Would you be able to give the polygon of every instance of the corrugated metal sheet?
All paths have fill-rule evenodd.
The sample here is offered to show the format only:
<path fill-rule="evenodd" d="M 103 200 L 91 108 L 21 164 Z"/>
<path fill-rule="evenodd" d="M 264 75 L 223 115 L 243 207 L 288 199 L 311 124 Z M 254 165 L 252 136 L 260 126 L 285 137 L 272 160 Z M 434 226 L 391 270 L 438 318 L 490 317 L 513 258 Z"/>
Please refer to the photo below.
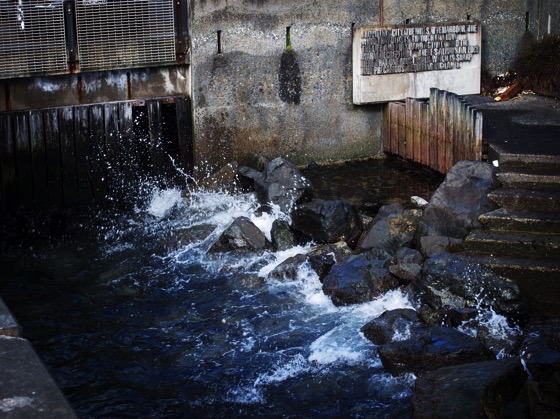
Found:
<path fill-rule="evenodd" d="M 54 74 L 68 72 L 68 62 L 66 46 L 64 23 L 64 11 L 62 1 L 28 0 L 0 0 L 0 78 L 8 78 L 44 74 Z"/>
<path fill-rule="evenodd" d="M 79 56 L 79 67 L 81 71 L 105 69 L 117 69 L 167 64 L 173 64 L 176 59 L 173 0 L 76 0 L 76 18 Z"/>

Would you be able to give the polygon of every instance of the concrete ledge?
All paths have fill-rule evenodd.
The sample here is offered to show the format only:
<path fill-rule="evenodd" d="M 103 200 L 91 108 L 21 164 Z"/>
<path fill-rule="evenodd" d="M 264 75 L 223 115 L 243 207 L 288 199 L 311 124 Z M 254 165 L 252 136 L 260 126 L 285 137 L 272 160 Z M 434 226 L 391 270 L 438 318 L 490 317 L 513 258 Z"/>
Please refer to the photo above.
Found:
<path fill-rule="evenodd" d="M 29 341 L 19 337 L 21 333 L 21 328 L 2 300 L 0 298 L 0 418 L 77 418 L 69 404 L 37 355 Z"/>

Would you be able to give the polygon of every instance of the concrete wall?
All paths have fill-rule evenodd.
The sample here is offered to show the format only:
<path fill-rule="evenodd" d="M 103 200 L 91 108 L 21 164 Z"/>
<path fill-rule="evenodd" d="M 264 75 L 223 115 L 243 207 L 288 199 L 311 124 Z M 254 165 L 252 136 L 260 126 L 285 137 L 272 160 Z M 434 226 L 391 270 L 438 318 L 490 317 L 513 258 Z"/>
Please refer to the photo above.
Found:
<path fill-rule="evenodd" d="M 382 121 L 381 107 L 356 107 L 352 105 L 352 65 L 351 48 L 353 24 L 362 25 L 377 19 L 378 1 L 364 1 L 344 2 L 329 0 L 319 2 L 308 0 L 297 2 L 289 1 L 208 0 L 191 2 L 192 71 L 196 162 L 200 165 L 209 164 L 218 165 L 231 160 L 248 161 L 254 152 L 271 157 L 282 155 L 299 164 L 305 164 L 315 160 L 336 160 L 380 155 L 380 128 Z M 292 52 L 286 52 L 286 27 L 290 27 Z M 222 53 L 218 54 L 217 31 L 221 31 L 221 43 Z"/>
<path fill-rule="evenodd" d="M 254 152 L 271 157 L 282 155 L 300 164 L 316 161 L 348 159 L 381 155 L 382 106 L 352 106 L 352 67 L 351 46 L 353 25 L 372 25 L 475 20 L 482 22 L 482 67 L 494 75 L 507 71 L 511 66 L 527 29 L 542 34 L 550 12 L 553 32 L 558 33 L 559 2 L 555 0 L 424 0 L 323 1 L 214 0 L 193 0 L 190 4 L 192 51 L 192 92 L 194 115 L 195 160 L 200 164 L 219 165 L 231 160 L 247 161 Z M 286 53 L 286 27 L 290 27 L 292 53 Z M 218 34 L 220 30 L 222 52 L 218 54 Z"/>

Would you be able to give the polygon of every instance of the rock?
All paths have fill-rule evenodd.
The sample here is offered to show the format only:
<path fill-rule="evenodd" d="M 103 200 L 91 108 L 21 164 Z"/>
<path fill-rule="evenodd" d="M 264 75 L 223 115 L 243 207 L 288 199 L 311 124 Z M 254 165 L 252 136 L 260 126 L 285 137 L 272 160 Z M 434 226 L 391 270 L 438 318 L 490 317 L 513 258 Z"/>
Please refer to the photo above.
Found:
<path fill-rule="evenodd" d="M 414 238 L 419 219 L 422 213 L 420 210 L 405 210 L 402 206 L 396 205 L 389 205 L 381 208 L 378 214 L 374 219 L 368 231 L 359 244 L 358 250 L 368 250 L 374 248 L 378 248 L 383 249 L 392 254 L 396 254 L 397 250 L 410 244 Z"/>
<path fill-rule="evenodd" d="M 410 338 L 412 329 L 425 327 L 421 322 L 415 310 L 411 309 L 396 309 L 394 310 L 386 311 L 379 316 L 362 327 L 361 331 L 367 339 L 376 345 L 380 345 L 387 344 L 396 340 L 404 340 Z"/>
<path fill-rule="evenodd" d="M 428 372 L 416 379 L 412 402 L 413 408 L 413 417 L 418 418 L 489 418 L 512 417 L 504 415 L 508 402 L 515 400 L 525 382 L 525 375 L 521 364 L 517 358 L 510 359 L 492 360 L 453 366 L 448 366 Z"/>
<path fill-rule="evenodd" d="M 406 263 L 421 264 L 423 260 L 422 254 L 417 250 L 406 247 L 397 250 L 396 254 L 396 258 L 398 263 Z"/>
<path fill-rule="evenodd" d="M 381 294 L 390 290 L 398 286 L 398 280 L 391 275 L 386 267 L 386 261 L 382 260 L 368 258 L 368 254 L 364 253 L 361 254 L 348 256 L 333 266 L 330 272 L 323 280 L 323 292 L 331 297 L 333 303 L 338 306 L 345 305 L 362 303 L 372 300 Z"/>
<path fill-rule="evenodd" d="M 410 339 L 392 342 L 378 347 L 378 353 L 385 370 L 394 376 L 407 372 L 412 372 L 416 374 L 447 366 L 475 362 L 493 358 L 493 354 L 484 347 L 478 340 L 455 329 L 439 326 L 415 329 Z"/>
<path fill-rule="evenodd" d="M 160 248 L 167 253 L 173 251 L 190 244 L 204 239 L 210 235 L 214 230 L 215 226 L 208 224 L 200 224 L 171 230 L 166 234 L 161 236 L 159 243 Z"/>
<path fill-rule="evenodd" d="M 304 239 L 310 240 L 319 243 L 335 243 L 342 240 L 346 242 L 350 247 L 354 247 L 356 242 L 362 231 L 362 225 L 360 216 L 355 207 L 348 203 L 342 201 L 324 200 L 316 199 L 310 202 L 298 205 L 292 213 L 292 230 Z"/>
<path fill-rule="evenodd" d="M 389 269 L 390 273 L 397 277 L 402 285 L 408 285 L 418 277 L 421 271 L 421 266 L 415 263 L 400 263 L 390 266 Z"/>
<path fill-rule="evenodd" d="M 495 170 L 491 164 L 477 161 L 460 161 L 449 170 L 444 181 L 433 195 L 423 213 L 418 226 L 418 237 L 427 236 L 446 236 L 460 239 L 464 239 L 470 230 L 482 227 L 477 218 L 482 214 L 498 208 L 486 195 L 495 188 L 496 184 L 493 175 Z"/>
<path fill-rule="evenodd" d="M 238 177 L 240 181 L 241 185 L 243 185 L 245 189 L 251 189 L 256 190 L 260 188 L 260 190 L 264 190 L 264 174 L 252 168 L 245 166 L 239 166 L 237 170 Z"/>
<path fill-rule="evenodd" d="M 463 243 L 463 240 L 445 236 L 424 236 L 420 238 L 420 250 L 425 257 L 430 257 L 442 252 L 454 252 L 460 250 Z"/>
<path fill-rule="evenodd" d="M 287 259 L 280 264 L 269 273 L 270 277 L 281 280 L 292 280 L 297 278 L 297 274 L 299 269 L 301 265 L 307 261 L 307 256 L 303 254 L 298 254 Z"/>
<path fill-rule="evenodd" d="M 487 308 L 492 308 L 496 313 L 515 318 L 523 316 L 526 309 L 522 301 L 519 289 L 515 283 L 501 277 L 484 267 L 471 265 L 461 259 L 457 256 L 446 253 L 441 253 L 425 261 L 419 279 L 413 282 L 412 289 L 421 303 L 419 313 L 425 322 L 432 325 L 440 324 L 445 315 L 445 311 L 451 309 L 462 309 L 470 307 Z"/>
<path fill-rule="evenodd" d="M 238 168 L 238 163 L 235 161 L 225 165 L 221 169 L 200 181 L 199 185 L 209 190 L 220 191 L 234 191 L 239 185 L 239 180 L 237 176 Z"/>
<path fill-rule="evenodd" d="M 254 252 L 260 253 L 269 248 L 270 244 L 265 236 L 258 227 L 251 222 L 247 217 L 239 217 L 228 227 L 211 247 L 207 253 L 231 252 L 230 251 L 241 253 Z"/>
<path fill-rule="evenodd" d="M 322 282 L 324 278 L 330 271 L 333 265 L 338 261 L 352 254 L 352 251 L 348 245 L 343 241 L 331 244 L 326 244 L 318 246 L 308 254 L 308 261 L 311 267 L 317 274 L 321 282 Z"/>
<path fill-rule="evenodd" d="M 273 223 L 271 229 L 271 238 L 273 247 L 277 251 L 287 250 L 296 246 L 296 239 L 290 228 L 288 222 L 284 220 L 276 219 Z"/>
<path fill-rule="evenodd" d="M 258 177 L 255 182 L 255 188 L 259 197 L 266 203 L 278 205 L 281 211 L 286 213 L 290 212 L 295 205 L 311 199 L 313 195 L 313 188 L 310 181 L 303 176 L 294 164 L 281 158 L 276 158 L 266 165 L 266 167 L 262 174 L 262 185 Z"/>
<path fill-rule="evenodd" d="M 524 340 L 520 350 L 531 379 L 528 383 L 527 390 L 529 401 L 531 417 L 539 417 L 555 418 L 560 417 L 560 318 L 548 318 L 533 321 L 524 327 Z"/>

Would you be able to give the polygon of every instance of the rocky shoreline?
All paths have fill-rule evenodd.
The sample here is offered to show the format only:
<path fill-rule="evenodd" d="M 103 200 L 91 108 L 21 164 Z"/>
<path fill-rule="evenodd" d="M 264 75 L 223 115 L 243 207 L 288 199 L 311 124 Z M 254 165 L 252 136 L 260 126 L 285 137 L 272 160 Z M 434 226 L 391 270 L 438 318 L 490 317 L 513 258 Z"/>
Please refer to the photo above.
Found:
<path fill-rule="evenodd" d="M 269 274 L 277 279 L 294 278 L 300 265 L 307 263 L 319 276 L 325 293 L 338 306 L 369 302 L 386 292 L 399 287 L 416 302 L 416 310 L 395 310 L 387 312 L 363 326 L 360 332 L 375 345 L 384 368 L 391 374 L 413 373 L 417 377 L 413 397 L 414 417 L 556 417 L 560 415 L 560 318 L 533 319 L 516 284 L 486 268 L 471 264 L 461 258 L 462 242 L 470 231 L 481 228 L 477 217 L 496 208 L 486 195 L 497 187 L 493 165 L 484 162 L 462 161 L 453 167 L 428 203 L 418 201 L 418 209 L 406 209 L 399 205 L 385 205 L 373 219 L 359 213 L 353 205 L 342 201 L 315 198 L 312 185 L 291 162 L 278 158 L 263 162 L 260 170 L 231 163 L 205 181 L 202 186 L 211 189 L 239 189 L 255 191 L 265 212 L 273 205 L 290 215 L 291 222 L 277 220 L 273 226 L 270 240 L 247 218 L 238 218 L 209 249 L 210 254 L 225 252 L 245 253 L 283 250 L 298 244 L 312 242 L 318 245 L 313 251 L 286 259 Z M 492 329 L 496 321 L 502 323 L 498 331 Z"/>

